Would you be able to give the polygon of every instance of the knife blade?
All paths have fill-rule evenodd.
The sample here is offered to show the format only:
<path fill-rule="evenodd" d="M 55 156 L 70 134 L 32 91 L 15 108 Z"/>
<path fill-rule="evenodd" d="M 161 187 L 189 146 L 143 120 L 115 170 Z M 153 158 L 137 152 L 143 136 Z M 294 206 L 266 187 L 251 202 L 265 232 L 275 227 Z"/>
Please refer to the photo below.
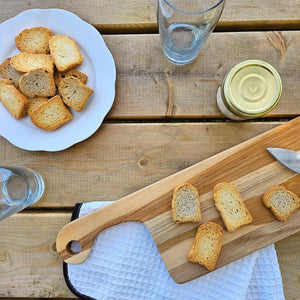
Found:
<path fill-rule="evenodd" d="M 293 171 L 297 173 L 300 173 L 300 153 L 288 149 L 278 148 L 267 148 L 267 149 L 273 156 L 275 158 L 283 165 Z"/>

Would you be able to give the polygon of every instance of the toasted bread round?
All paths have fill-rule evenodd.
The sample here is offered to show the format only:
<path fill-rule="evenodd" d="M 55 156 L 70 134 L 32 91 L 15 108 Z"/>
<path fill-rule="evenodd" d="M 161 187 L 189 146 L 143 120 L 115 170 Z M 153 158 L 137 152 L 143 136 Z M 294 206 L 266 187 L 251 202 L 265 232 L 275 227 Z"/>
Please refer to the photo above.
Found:
<path fill-rule="evenodd" d="M 53 58 L 56 67 L 59 72 L 65 72 L 74 68 L 82 64 L 83 58 L 75 42 L 71 37 L 60 35 L 55 35 L 50 38 L 49 42 L 50 52 Z"/>
<path fill-rule="evenodd" d="M 17 88 L 19 87 L 19 80 L 21 75 L 12 67 L 10 62 L 12 58 L 8 58 L 4 60 L 0 66 L 0 75 L 5 79 L 7 79 L 11 81 L 13 85 Z"/>
<path fill-rule="evenodd" d="M 30 117 L 34 125 L 42 129 L 47 130 L 54 130 L 58 128 L 64 124 L 72 119 L 72 114 L 63 103 L 60 97 L 57 95 L 50 99 L 46 102 L 42 104 L 36 109 L 31 113 Z"/>
<path fill-rule="evenodd" d="M 229 183 L 218 183 L 214 188 L 214 193 L 213 195 L 216 207 L 220 213 L 227 230 L 230 232 L 237 230 L 240 226 L 248 224 L 252 222 L 252 217 L 240 195 L 238 189 L 233 185 Z"/>
<path fill-rule="evenodd" d="M 46 54 L 50 52 L 49 44 L 49 40 L 52 35 L 52 31 L 48 28 L 42 27 L 34 27 L 32 28 L 26 29 L 19 33 L 15 38 L 16 47 L 22 52 L 38 54 L 39 53 Z"/>
<path fill-rule="evenodd" d="M 279 185 L 280 186 L 275 186 L 270 189 L 264 194 L 263 198 L 263 202 L 265 206 L 269 208 L 275 217 L 281 222 L 285 222 L 291 214 L 295 211 L 300 208 L 300 200 L 298 196 L 284 187 Z"/>
<path fill-rule="evenodd" d="M 86 84 L 87 80 L 87 75 L 77 70 L 73 69 L 72 69 L 68 71 L 63 73 L 59 72 L 55 72 L 54 77 L 55 82 L 56 86 L 59 86 L 60 82 L 65 78 L 70 77 L 74 77 L 80 80 L 81 83 Z"/>
<path fill-rule="evenodd" d="M 198 263 L 203 266 L 210 271 L 214 271 L 219 255 L 220 255 L 222 242 L 223 230 L 221 226 L 213 222 L 205 222 L 198 227 L 196 235 L 193 244 L 192 248 L 188 254 L 187 259 L 192 262 Z"/>
<path fill-rule="evenodd" d="M 53 75 L 48 71 L 44 69 L 36 69 L 22 75 L 19 81 L 19 87 L 22 93 L 26 96 L 30 98 L 37 97 L 35 96 L 47 97 L 51 97 L 55 95 L 56 93 L 56 88 L 54 80 Z"/>
<path fill-rule="evenodd" d="M 0 100 L 2 103 L 15 119 L 19 119 L 25 116 L 27 111 L 28 101 L 28 99 L 12 84 L 10 80 L 4 79 L 0 79 Z"/>
<path fill-rule="evenodd" d="M 25 73 L 33 70 L 40 69 L 45 69 L 49 71 L 49 72 L 53 74 L 54 72 L 54 67 L 53 58 L 48 54 L 36 54 L 21 52 L 18 54 L 14 55 L 11 59 L 10 63 L 14 69 L 21 73 Z"/>
<path fill-rule="evenodd" d="M 29 116 L 42 104 L 48 101 L 50 99 L 46 97 L 42 97 L 38 96 L 36 97 L 27 99 L 29 100 L 29 103 L 27 108 L 27 112 Z"/>
<path fill-rule="evenodd" d="M 171 208 L 173 221 L 176 223 L 193 222 L 201 222 L 201 215 L 199 195 L 197 190 L 192 184 L 184 183 L 176 188 L 173 193 L 172 206 Z"/>
<path fill-rule="evenodd" d="M 81 112 L 84 108 L 89 98 L 92 94 L 93 90 L 87 86 L 81 83 L 80 80 L 72 76 L 62 79 L 58 87 L 59 94 L 60 94 L 64 103 L 68 106 L 76 111 Z"/>

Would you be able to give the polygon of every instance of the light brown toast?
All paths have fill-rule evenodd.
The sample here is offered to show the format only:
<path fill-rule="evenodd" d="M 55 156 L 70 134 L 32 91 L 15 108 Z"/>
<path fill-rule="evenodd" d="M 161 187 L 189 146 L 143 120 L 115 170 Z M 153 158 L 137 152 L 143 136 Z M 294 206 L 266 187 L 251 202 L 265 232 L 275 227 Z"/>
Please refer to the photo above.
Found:
<path fill-rule="evenodd" d="M 54 73 L 54 64 L 52 56 L 48 54 L 35 54 L 22 52 L 12 57 L 10 62 L 13 68 L 17 70 L 18 72 L 23 73 L 38 69 L 45 69 L 49 71 L 49 73 Z"/>
<path fill-rule="evenodd" d="M 222 242 L 223 230 L 221 226 L 213 222 L 205 222 L 198 227 L 196 235 L 193 244 L 192 248 L 188 254 L 187 259 L 191 262 L 198 263 L 203 266 L 210 271 L 214 271 L 219 255 L 220 255 Z"/>
<path fill-rule="evenodd" d="M 27 112 L 29 116 L 31 115 L 33 111 L 37 109 L 40 105 L 48 101 L 50 99 L 46 97 L 41 97 L 37 96 L 37 97 L 27 99 L 29 100 L 28 108 L 27 106 Z"/>
<path fill-rule="evenodd" d="M 64 103 L 76 111 L 81 112 L 84 108 L 90 96 L 92 95 L 93 91 L 92 89 L 80 82 L 81 81 L 73 76 L 62 79 L 58 87 L 59 94 L 60 94 Z"/>
<path fill-rule="evenodd" d="M 235 186 L 229 183 L 218 183 L 214 188 L 214 193 L 213 195 L 216 207 L 220 213 L 227 230 L 230 232 L 234 231 L 240 227 L 240 226 L 248 224 L 252 222 L 252 217 L 245 204 L 241 197 L 239 192 Z"/>
<path fill-rule="evenodd" d="M 201 222 L 201 213 L 199 195 L 197 190 L 192 184 L 185 183 L 177 187 L 173 192 L 172 204 L 171 208 L 173 221 L 176 223 L 193 222 Z"/>
<path fill-rule="evenodd" d="M 22 52 L 38 54 L 39 53 L 46 54 L 50 52 L 49 44 L 49 40 L 52 35 L 52 31 L 48 28 L 42 27 L 34 27 L 32 28 L 26 29 L 19 33 L 15 38 L 16 47 Z"/>
<path fill-rule="evenodd" d="M 56 67 L 59 72 L 65 72 L 74 68 L 82 64 L 83 58 L 79 50 L 77 45 L 74 40 L 70 37 L 61 35 L 54 35 L 49 39 L 50 52 L 53 58 Z"/>
<path fill-rule="evenodd" d="M 37 97 L 35 96 L 47 97 L 51 97 L 55 95 L 56 93 L 56 88 L 54 80 L 53 75 L 48 71 L 44 69 L 36 69 L 24 74 L 20 77 L 19 84 L 20 91 L 26 96 L 30 98 Z"/>
<path fill-rule="evenodd" d="M 271 188 L 264 194 L 263 198 L 263 202 L 265 206 L 269 208 L 275 217 L 281 222 L 285 222 L 291 214 L 295 211 L 300 208 L 300 200 L 298 196 L 294 193 L 288 190 L 283 186 L 279 185 Z"/>
<path fill-rule="evenodd" d="M 7 109 L 12 115 L 15 119 L 19 119 L 25 116 L 26 114 L 28 103 L 28 99 L 21 93 L 19 91 L 11 82 L 10 80 L 6 79 L 0 79 L 0 100 Z"/>
<path fill-rule="evenodd" d="M 58 128 L 67 122 L 71 120 L 73 116 L 64 104 L 60 97 L 57 95 L 41 105 L 31 113 L 30 117 L 33 124 L 42 129 L 47 130 L 54 130 Z"/>
<path fill-rule="evenodd" d="M 0 75 L 5 79 L 7 79 L 11 81 L 13 85 L 17 88 L 19 87 L 19 80 L 21 75 L 12 67 L 10 63 L 11 59 L 12 58 L 8 58 L 4 60 L 0 66 Z"/>
<path fill-rule="evenodd" d="M 73 69 L 63 73 L 59 72 L 55 72 L 54 77 L 55 82 L 56 86 L 60 86 L 59 85 L 62 79 L 69 77 L 74 77 L 78 79 L 84 84 L 86 84 L 88 77 L 87 75 L 77 70 Z"/>

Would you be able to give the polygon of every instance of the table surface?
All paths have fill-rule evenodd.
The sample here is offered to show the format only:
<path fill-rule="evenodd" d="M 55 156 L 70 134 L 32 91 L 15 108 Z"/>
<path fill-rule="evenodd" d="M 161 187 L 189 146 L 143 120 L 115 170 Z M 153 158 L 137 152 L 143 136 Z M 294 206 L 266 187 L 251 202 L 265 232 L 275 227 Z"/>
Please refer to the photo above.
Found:
<path fill-rule="evenodd" d="M 248 1 L 227 0 L 223 14 L 215 30 L 206 43 L 198 58 L 189 65 L 181 67 L 169 63 L 162 55 L 156 21 L 156 0 L 99 1 L 89 0 L 82 1 L 0 0 L 0 23 L 27 9 L 40 8 L 58 8 L 70 11 L 96 27 L 102 35 L 114 58 L 117 70 L 116 93 L 114 104 L 101 127 L 89 138 L 65 150 L 57 152 L 31 152 L 16 147 L 0 136 L 1 165 L 26 165 L 39 171 L 45 179 L 46 189 L 42 199 L 31 207 L 1 222 L 0 243 L 0 297 L 7 298 L 21 297 L 28 298 L 74 298 L 64 282 L 62 271 L 62 263 L 55 250 L 56 233 L 69 221 L 74 203 L 101 200 L 116 200 L 208 157 L 277 126 L 299 115 L 300 104 L 300 0 L 287 1 L 282 0 Z M 267 61 L 279 71 L 283 82 L 283 93 L 279 105 L 268 115 L 263 118 L 245 122 L 230 121 L 221 114 L 216 105 L 216 91 L 226 73 L 237 63 L 248 59 L 259 59 Z M 275 244 L 283 280 L 285 299 L 300 299 L 300 232 Z"/>

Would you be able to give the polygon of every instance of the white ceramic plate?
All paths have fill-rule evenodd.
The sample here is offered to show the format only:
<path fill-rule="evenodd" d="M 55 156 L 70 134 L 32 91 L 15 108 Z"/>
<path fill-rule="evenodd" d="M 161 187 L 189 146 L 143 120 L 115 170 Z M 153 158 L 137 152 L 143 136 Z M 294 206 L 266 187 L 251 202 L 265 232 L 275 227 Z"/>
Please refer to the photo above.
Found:
<path fill-rule="evenodd" d="M 75 15 L 67 11 L 58 9 L 33 9 L 24 12 L 0 24 L 0 64 L 7 58 L 20 52 L 16 47 L 14 38 L 24 29 L 39 26 L 47 27 L 51 30 L 53 34 L 60 34 L 72 37 L 76 42 L 83 56 L 83 64 L 76 69 L 87 74 L 88 78 L 87 85 L 92 88 L 94 92 L 83 111 L 79 112 L 72 111 L 73 115 L 73 119 L 59 128 L 53 131 L 44 131 L 34 126 L 28 116 L 22 119 L 15 120 L 2 104 L 0 104 L 0 134 L 14 145 L 23 149 L 35 151 L 39 150 L 50 151 L 57 151 L 65 149 L 89 137 L 98 129 L 113 103 L 115 95 L 115 88 L 116 70 L 113 58 L 105 44 L 102 37 L 96 29 L 91 25 L 85 22 Z"/>

